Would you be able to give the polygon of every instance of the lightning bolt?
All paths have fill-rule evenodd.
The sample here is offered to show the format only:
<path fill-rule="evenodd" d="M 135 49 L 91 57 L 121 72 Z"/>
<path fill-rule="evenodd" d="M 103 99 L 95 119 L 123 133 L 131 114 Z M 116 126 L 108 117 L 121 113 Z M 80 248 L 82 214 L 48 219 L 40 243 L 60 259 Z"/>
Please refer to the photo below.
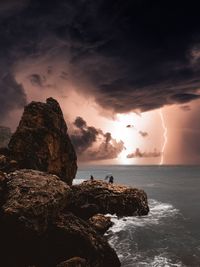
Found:
<path fill-rule="evenodd" d="M 167 128 L 165 124 L 164 117 L 161 109 L 160 108 L 159 113 L 161 120 L 162 126 L 164 133 L 163 131 L 163 136 L 164 140 L 161 151 L 161 159 L 159 164 L 162 165 L 163 165 L 164 161 L 164 152 L 167 142 L 168 138 L 167 140 Z"/>

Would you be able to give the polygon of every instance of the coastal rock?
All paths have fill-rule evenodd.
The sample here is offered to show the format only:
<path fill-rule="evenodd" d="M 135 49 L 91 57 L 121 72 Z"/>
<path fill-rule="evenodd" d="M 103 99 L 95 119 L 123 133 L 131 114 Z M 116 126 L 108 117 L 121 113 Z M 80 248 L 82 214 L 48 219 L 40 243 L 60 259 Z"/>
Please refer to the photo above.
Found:
<path fill-rule="evenodd" d="M 66 266 L 119 267 L 120 263 L 115 251 L 110 247 L 106 239 L 97 233 L 90 224 L 70 213 L 63 214 L 65 208 L 68 204 L 72 193 L 70 187 L 64 182 L 60 180 L 57 176 L 34 170 L 25 170 L 19 170 L 9 174 L 0 173 L 0 189 L 4 197 L 1 208 L 0 232 L 1 240 L 0 246 L 1 256 L 1 265 L 5 267 L 13 267 L 17 266 L 24 267 L 30 266 L 53 267 L 64 261 L 69 261 Z M 86 265 L 79 261 L 78 265 L 74 265 L 76 260 L 72 257 L 79 257 L 85 259 Z"/>
<path fill-rule="evenodd" d="M 67 184 L 63 182 L 56 176 L 33 170 L 19 170 L 8 175 L 8 180 L 6 186 L 7 196 L 4 204 L 2 208 L 2 217 L 6 224 L 11 222 L 17 224 L 19 223 L 24 225 L 31 230 L 35 231 L 39 234 L 43 233 L 47 228 L 50 221 L 57 216 L 60 211 L 67 205 L 69 197 L 71 193 L 71 189 Z"/>
<path fill-rule="evenodd" d="M 88 264 L 87 264 L 86 260 L 82 258 L 78 257 L 74 257 L 57 265 L 56 267 L 92 267 Z"/>
<path fill-rule="evenodd" d="M 118 216 L 148 215 L 149 210 L 146 192 L 138 189 L 116 184 L 111 184 L 104 181 L 96 180 L 92 181 L 88 180 L 78 185 L 74 185 L 71 187 L 72 191 L 72 195 L 70 199 L 70 203 L 68 209 L 76 215 L 81 217 L 83 213 L 83 207 L 94 205 L 98 207 L 98 213 L 105 214 L 115 214 Z M 92 216 L 90 211 L 90 217 Z M 93 214 L 94 216 L 97 212 L 96 212 Z"/>
<path fill-rule="evenodd" d="M 17 160 L 20 168 L 32 169 L 49 172 L 58 176 L 70 185 L 76 174 L 77 168 L 77 159 L 76 154 L 67 132 L 67 127 L 63 117 L 63 114 L 57 101 L 52 98 L 47 98 L 46 103 L 36 102 L 32 102 L 25 107 L 23 115 L 16 131 L 13 135 L 8 145 L 11 159 Z"/>
<path fill-rule="evenodd" d="M 87 264 L 86 266 L 99 267 L 109 267 L 111 266 L 116 267 L 121 266 L 120 262 L 114 250 L 110 246 L 105 238 L 100 236 L 96 232 L 88 223 L 72 214 L 66 214 L 62 215 L 58 218 L 51 231 L 49 244 L 53 244 L 52 251 L 56 250 L 56 254 L 61 258 L 65 255 L 67 259 L 76 256 L 86 259 Z"/>
<path fill-rule="evenodd" d="M 113 224 L 112 220 L 111 222 L 111 217 L 105 216 L 102 214 L 97 214 L 95 215 L 89 219 L 89 222 L 92 227 L 99 233 L 101 234 L 105 234 L 105 233 Z"/>

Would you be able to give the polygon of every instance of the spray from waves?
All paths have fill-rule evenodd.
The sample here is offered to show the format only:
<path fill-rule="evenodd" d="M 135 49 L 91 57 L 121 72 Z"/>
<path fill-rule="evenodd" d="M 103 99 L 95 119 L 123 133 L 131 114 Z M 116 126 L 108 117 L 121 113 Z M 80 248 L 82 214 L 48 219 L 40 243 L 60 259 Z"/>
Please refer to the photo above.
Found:
<path fill-rule="evenodd" d="M 86 180 L 87 179 L 73 179 L 73 185 L 75 185 L 80 184 Z"/>
<path fill-rule="evenodd" d="M 165 221 L 170 219 L 174 220 L 175 217 L 180 215 L 179 210 L 175 208 L 169 203 L 162 203 L 158 201 L 151 199 L 149 202 L 150 212 L 148 216 L 140 217 L 127 217 L 119 219 L 115 216 L 111 216 L 114 223 L 113 227 L 111 229 L 108 233 L 108 237 L 110 245 L 115 249 L 121 262 L 123 267 L 131 267 L 135 266 L 140 267 L 182 267 L 184 266 L 179 259 L 175 259 L 163 245 L 163 240 L 164 236 L 162 232 L 164 228 L 160 226 L 165 223 Z"/>
<path fill-rule="evenodd" d="M 132 228 L 136 227 L 140 227 L 149 226 L 155 224 L 159 224 L 161 220 L 167 217 L 173 216 L 179 213 L 179 210 L 175 208 L 170 204 L 166 203 L 164 203 L 151 199 L 149 201 L 150 212 L 148 216 L 136 217 L 125 217 L 121 219 L 118 219 L 117 216 L 111 216 L 114 223 L 114 225 L 111 230 L 114 233 L 124 230 L 125 230 L 131 226 L 132 226 Z"/>

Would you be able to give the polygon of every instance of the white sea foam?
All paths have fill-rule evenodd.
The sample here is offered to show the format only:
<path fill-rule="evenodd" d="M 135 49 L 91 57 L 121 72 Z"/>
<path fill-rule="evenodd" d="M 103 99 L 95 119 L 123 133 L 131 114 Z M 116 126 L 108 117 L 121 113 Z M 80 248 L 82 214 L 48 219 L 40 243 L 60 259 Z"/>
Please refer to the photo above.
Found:
<path fill-rule="evenodd" d="M 130 227 L 130 225 L 132 229 L 135 227 L 143 227 L 149 225 L 155 224 L 159 224 L 162 218 L 173 216 L 179 213 L 179 210 L 175 208 L 171 204 L 167 203 L 162 203 L 158 201 L 151 199 L 149 201 L 150 212 L 147 216 L 137 217 L 126 217 L 119 219 L 115 216 L 110 215 L 114 224 L 114 225 L 111 229 L 112 232 L 115 233 L 126 229 Z"/>
<path fill-rule="evenodd" d="M 184 266 L 180 261 L 175 263 L 172 262 L 171 259 L 165 256 L 164 257 L 161 253 L 161 255 L 155 256 L 152 262 L 149 262 L 149 266 L 156 267 L 182 267 Z"/>
<path fill-rule="evenodd" d="M 79 184 L 85 181 L 85 179 L 73 179 L 73 185 Z"/>
<path fill-rule="evenodd" d="M 151 249 L 141 249 L 142 243 L 141 239 L 145 239 L 146 234 L 147 236 L 146 242 L 143 243 L 149 242 L 153 241 L 154 236 L 157 230 L 157 225 L 164 223 L 166 221 L 163 219 L 180 215 L 179 210 L 172 205 L 168 203 L 162 203 L 158 201 L 150 199 L 149 202 L 150 212 L 147 216 L 137 217 L 126 217 L 118 219 L 116 216 L 111 216 L 114 224 L 108 233 L 109 241 L 110 245 L 116 250 L 123 267 L 131 267 L 135 266 L 140 267 L 181 267 L 185 266 L 180 262 L 178 261 L 171 260 L 170 256 L 164 252 L 160 251 L 151 251 Z M 153 227 L 155 229 L 152 236 L 148 236 Z M 152 235 L 152 231 L 150 234 Z"/>

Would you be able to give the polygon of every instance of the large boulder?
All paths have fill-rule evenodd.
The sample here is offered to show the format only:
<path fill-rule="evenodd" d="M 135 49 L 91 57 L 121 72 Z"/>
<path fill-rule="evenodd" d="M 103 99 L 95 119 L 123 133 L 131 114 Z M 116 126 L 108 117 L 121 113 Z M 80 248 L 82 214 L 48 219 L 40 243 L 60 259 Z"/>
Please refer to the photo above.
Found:
<path fill-rule="evenodd" d="M 60 260 L 64 256 L 70 259 L 75 256 L 86 259 L 87 265 L 85 266 L 98 267 L 109 267 L 111 266 L 116 267 L 121 266 L 120 262 L 114 250 L 110 246 L 105 238 L 97 234 L 97 233 L 88 223 L 72 214 L 66 214 L 59 217 L 53 226 L 51 230 L 50 239 L 49 244 L 53 244 L 52 253 L 56 248 L 56 253 Z M 50 254 L 49 259 L 52 263 L 53 259 L 52 260 Z"/>
<path fill-rule="evenodd" d="M 78 266 L 105 267 L 117 267 L 121 265 L 115 252 L 109 245 L 106 239 L 98 234 L 90 224 L 70 213 L 64 214 L 64 209 L 69 203 L 71 195 L 71 188 L 64 182 L 60 180 L 57 176 L 34 170 L 28 170 L 24 169 L 8 174 L 0 173 L 0 193 L 3 197 L 1 200 L 0 215 L 0 232 L 1 240 L 0 244 L 1 258 L 1 265 L 5 267 L 25 267 L 29 266 L 48 267 L 54 267 L 65 260 L 66 266 Z M 68 260 L 75 257 L 79 257 L 86 260 L 78 263 L 74 260 Z M 80 265 L 72 265 L 76 263 Z"/>
<path fill-rule="evenodd" d="M 105 233 L 109 228 L 113 226 L 113 221 L 112 223 L 111 218 L 110 216 L 106 216 L 102 214 L 97 214 L 93 216 L 88 220 L 88 221 L 91 226 L 99 233 L 101 234 L 105 234 Z"/>
<path fill-rule="evenodd" d="M 25 107 L 23 115 L 16 131 L 13 135 L 8 145 L 10 153 L 10 157 L 18 162 L 20 168 L 32 169 L 49 172 L 58 176 L 69 184 L 71 184 L 74 177 L 75 177 L 77 169 L 77 159 L 76 154 L 67 132 L 67 127 L 60 107 L 57 101 L 52 98 L 47 98 L 46 103 L 36 102 L 32 102 Z"/>
<path fill-rule="evenodd" d="M 71 187 L 72 191 L 72 195 L 70 199 L 70 203 L 68 209 L 75 214 L 86 219 L 88 213 L 92 217 L 92 210 L 95 210 L 93 215 L 98 213 L 105 214 L 115 214 L 119 216 L 147 215 L 149 211 L 147 197 L 146 193 L 142 190 L 135 188 L 130 187 L 116 184 L 111 184 L 104 181 L 96 180 L 92 181 L 88 180 L 78 185 L 74 185 Z M 95 209 L 91 209 L 91 207 L 95 206 Z"/>
<path fill-rule="evenodd" d="M 25 227 L 31 231 L 35 231 L 39 235 L 46 231 L 50 222 L 64 209 L 68 202 L 71 194 L 71 190 L 69 186 L 54 175 L 49 174 L 34 170 L 28 170 L 24 169 L 11 173 L 7 175 L 6 186 L 4 181 L 5 177 L 2 177 L 2 185 L 4 182 L 4 186 L 6 194 L 5 198 L 5 202 L 2 207 L 2 219 L 7 225 L 11 222 L 17 224 L 19 223 L 21 227 Z"/>

